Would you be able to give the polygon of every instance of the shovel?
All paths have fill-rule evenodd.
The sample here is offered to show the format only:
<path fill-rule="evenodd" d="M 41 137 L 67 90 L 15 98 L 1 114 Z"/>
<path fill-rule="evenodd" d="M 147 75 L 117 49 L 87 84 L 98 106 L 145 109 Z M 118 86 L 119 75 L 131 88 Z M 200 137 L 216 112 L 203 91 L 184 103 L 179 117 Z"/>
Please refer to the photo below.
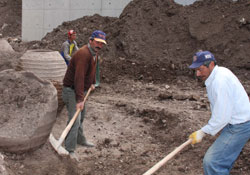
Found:
<path fill-rule="evenodd" d="M 173 157 L 185 147 L 191 143 L 192 141 L 192 139 L 190 139 L 188 140 L 184 143 L 175 149 L 175 150 L 170 153 L 164 158 L 156 164 L 146 172 L 142 175 L 151 175 L 155 172 L 161 167 L 169 160 Z"/>
<path fill-rule="evenodd" d="M 61 146 L 66 137 L 74 123 L 78 116 L 81 110 L 79 109 L 78 109 L 71 120 L 62 133 L 59 139 L 60 140 L 56 140 L 52 133 L 50 135 L 49 140 L 52 146 L 59 155 L 68 155 L 69 153 L 66 149 Z M 83 103 L 85 103 L 91 91 L 91 89 L 90 87 L 84 99 Z"/>

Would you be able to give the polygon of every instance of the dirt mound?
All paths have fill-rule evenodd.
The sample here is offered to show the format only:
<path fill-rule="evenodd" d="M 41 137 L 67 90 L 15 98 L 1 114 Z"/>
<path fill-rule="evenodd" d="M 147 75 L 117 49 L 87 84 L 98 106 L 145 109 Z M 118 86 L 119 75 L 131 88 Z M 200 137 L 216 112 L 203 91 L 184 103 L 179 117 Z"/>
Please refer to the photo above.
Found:
<path fill-rule="evenodd" d="M 3 52 L 14 52 L 13 48 L 11 46 L 6 40 L 2 39 L 0 39 L 0 51 Z"/>
<path fill-rule="evenodd" d="M 236 71 L 242 68 L 249 70 L 250 66 L 248 49 L 250 46 L 248 38 L 250 31 L 250 18 L 247 16 L 250 9 L 250 4 L 247 0 L 243 0 L 234 2 L 230 0 L 222 1 L 204 0 L 206 1 L 198 1 L 189 6 L 183 6 L 176 4 L 171 0 L 166 1 L 156 0 L 134 0 L 129 3 L 123 11 L 119 18 L 103 17 L 98 15 L 90 16 L 85 16 L 76 20 L 64 23 L 45 36 L 40 43 L 36 41 L 27 43 L 12 43 L 15 50 L 21 49 L 18 47 L 29 48 L 48 48 L 54 50 L 59 50 L 63 42 L 67 37 L 67 32 L 70 28 L 76 30 L 78 36 L 77 41 L 80 47 L 87 42 L 90 35 L 93 30 L 100 29 L 107 33 L 108 44 L 103 53 L 104 60 L 102 71 L 103 80 L 107 82 L 112 81 L 117 81 L 117 75 L 127 76 L 135 79 L 159 82 L 164 82 L 171 78 L 175 78 L 175 75 L 186 74 L 191 74 L 187 68 L 190 63 L 193 53 L 200 49 L 209 50 L 214 53 L 220 65 L 226 66 Z M 20 25 L 21 19 L 21 1 L 12 1 L 0 0 L 1 9 L 0 11 L 1 15 L 0 25 L 9 22 L 12 26 L 10 30 L 8 27 L 3 27 L 2 31 L 6 29 L 6 36 L 16 36 L 20 34 L 21 29 Z M 14 24 L 19 26 L 13 27 Z M 8 9 L 10 13 L 6 13 Z"/>
<path fill-rule="evenodd" d="M 15 69 L 18 64 L 19 60 L 19 58 L 20 58 L 22 54 L 21 53 L 9 52 L 0 52 L 0 71 L 8 69 Z"/>
<path fill-rule="evenodd" d="M 0 0 L 0 17 L 1 15 L 0 22 L 0 33 L 2 37 L 14 37 L 21 36 L 21 25 L 22 19 L 21 21 L 22 11 L 22 1 L 20 0 Z"/>
<path fill-rule="evenodd" d="M 250 9 L 249 1 L 245 0 L 234 2 L 229 0 L 223 1 L 213 1 L 209 0 L 196 2 L 192 5 L 188 6 L 183 6 L 176 4 L 170 0 L 166 1 L 156 0 L 134 0 L 129 3 L 122 13 L 119 18 L 103 17 L 97 15 L 80 18 L 74 21 L 64 23 L 43 38 L 42 42 L 36 43 L 30 43 L 30 47 L 49 48 L 55 50 L 59 50 L 62 42 L 66 39 L 67 30 L 72 28 L 77 31 L 78 36 L 77 40 L 80 46 L 86 43 L 92 31 L 96 29 L 100 29 L 107 33 L 108 44 L 103 53 L 104 60 L 102 70 L 103 80 L 107 82 L 113 81 L 117 81 L 119 75 L 141 80 L 160 82 L 166 82 L 169 78 L 173 79 L 176 75 L 181 75 L 192 74 L 188 68 L 193 54 L 199 49 L 208 50 L 214 53 L 219 64 L 226 66 L 238 72 L 239 68 L 250 69 L 250 63 L 248 59 L 250 55 L 248 51 L 249 46 L 248 37 L 250 33 L 250 18 L 247 16 Z"/>
<path fill-rule="evenodd" d="M 56 118 L 57 102 L 57 95 L 56 90 L 52 84 L 47 81 L 44 81 L 36 77 L 33 73 L 29 72 L 17 72 L 10 69 L 0 72 L 0 94 L 1 100 L 0 109 L 1 113 L 0 124 L 0 149 L 5 151 L 12 152 L 22 152 L 30 150 L 38 147 L 45 143 L 49 135 Z"/>

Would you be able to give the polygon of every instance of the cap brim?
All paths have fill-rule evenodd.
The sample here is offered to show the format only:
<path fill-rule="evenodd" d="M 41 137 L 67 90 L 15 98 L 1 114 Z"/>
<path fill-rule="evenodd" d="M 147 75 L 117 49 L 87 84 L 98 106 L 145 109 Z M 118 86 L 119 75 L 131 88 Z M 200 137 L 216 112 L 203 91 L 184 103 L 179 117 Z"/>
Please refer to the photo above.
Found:
<path fill-rule="evenodd" d="M 94 38 L 95 41 L 101 42 L 105 44 L 107 44 L 105 40 L 98 38 Z"/>
<path fill-rule="evenodd" d="M 189 68 L 194 69 L 199 67 L 204 64 L 202 63 L 202 61 L 201 63 L 192 63 L 189 67 Z"/>

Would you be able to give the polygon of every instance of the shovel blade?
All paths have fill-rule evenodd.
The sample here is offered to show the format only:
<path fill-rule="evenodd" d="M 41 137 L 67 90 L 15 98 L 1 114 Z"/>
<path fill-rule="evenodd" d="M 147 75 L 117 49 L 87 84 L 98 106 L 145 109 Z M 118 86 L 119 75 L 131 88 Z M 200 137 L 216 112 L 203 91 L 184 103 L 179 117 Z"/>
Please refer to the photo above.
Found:
<path fill-rule="evenodd" d="M 59 140 L 58 142 L 52 134 L 50 134 L 49 140 L 52 146 L 55 150 L 57 152 L 58 152 L 59 155 L 69 155 L 69 152 L 59 144 Z"/>

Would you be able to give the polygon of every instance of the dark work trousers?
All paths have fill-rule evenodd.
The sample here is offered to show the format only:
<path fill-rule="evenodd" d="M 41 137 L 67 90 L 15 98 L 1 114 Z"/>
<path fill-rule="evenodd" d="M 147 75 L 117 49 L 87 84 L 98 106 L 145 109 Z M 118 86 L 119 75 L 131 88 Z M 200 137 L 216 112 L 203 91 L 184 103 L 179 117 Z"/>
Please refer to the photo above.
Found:
<path fill-rule="evenodd" d="M 76 145 L 78 144 L 82 144 L 86 142 L 86 137 L 84 136 L 83 127 L 83 122 L 85 114 L 86 104 L 87 103 L 85 103 L 83 111 L 80 112 L 79 115 L 74 123 L 65 140 L 65 147 L 67 151 L 72 152 L 76 149 Z M 63 87 L 62 94 L 62 98 L 67 108 L 68 114 L 68 120 L 67 125 L 73 117 L 76 111 L 76 103 L 75 92 L 72 88 L 68 87 Z M 84 92 L 85 94 L 87 93 L 85 92 Z"/>

